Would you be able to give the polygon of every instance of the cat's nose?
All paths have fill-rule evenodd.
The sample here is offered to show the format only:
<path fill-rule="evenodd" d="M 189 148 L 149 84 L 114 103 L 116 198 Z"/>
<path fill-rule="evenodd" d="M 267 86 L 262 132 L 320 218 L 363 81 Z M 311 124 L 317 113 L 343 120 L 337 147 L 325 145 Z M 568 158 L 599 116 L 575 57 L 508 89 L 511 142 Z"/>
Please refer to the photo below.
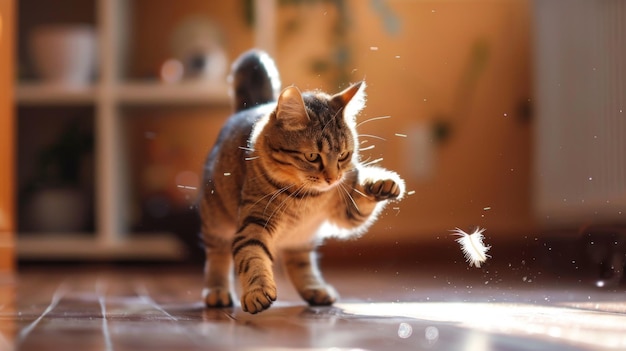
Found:
<path fill-rule="evenodd" d="M 324 178 L 326 182 L 330 185 L 331 185 L 340 180 L 341 179 L 341 175 L 337 175 L 335 176 L 327 176 Z"/>
<path fill-rule="evenodd" d="M 340 179 L 341 179 L 341 171 L 337 170 L 326 169 L 323 174 L 325 180 L 327 184 L 331 185 L 335 183 Z"/>

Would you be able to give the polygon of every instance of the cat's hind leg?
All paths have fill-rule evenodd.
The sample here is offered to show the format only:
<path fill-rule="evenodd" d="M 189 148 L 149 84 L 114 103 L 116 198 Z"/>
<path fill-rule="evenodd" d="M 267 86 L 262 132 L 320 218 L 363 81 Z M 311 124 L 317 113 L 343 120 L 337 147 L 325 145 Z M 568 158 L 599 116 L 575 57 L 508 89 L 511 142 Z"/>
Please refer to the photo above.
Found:
<path fill-rule="evenodd" d="M 291 250 L 285 250 L 283 253 L 285 267 L 289 277 L 300 296 L 312 306 L 325 306 L 332 305 L 339 297 L 335 289 L 324 281 L 320 273 L 314 249 Z"/>
<path fill-rule="evenodd" d="M 207 307 L 228 307 L 233 306 L 233 300 L 231 291 L 232 281 L 232 267 L 231 240 L 227 240 L 214 236 L 204 234 L 206 258 L 204 270 L 204 287 L 202 291 L 202 295 L 204 302 Z"/>

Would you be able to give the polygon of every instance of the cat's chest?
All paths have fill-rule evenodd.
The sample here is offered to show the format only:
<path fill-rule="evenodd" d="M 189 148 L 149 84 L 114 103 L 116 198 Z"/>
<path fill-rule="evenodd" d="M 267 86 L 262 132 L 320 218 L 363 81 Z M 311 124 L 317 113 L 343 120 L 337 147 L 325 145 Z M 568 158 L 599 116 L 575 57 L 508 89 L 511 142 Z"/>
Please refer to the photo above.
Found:
<path fill-rule="evenodd" d="M 282 225 L 280 225 L 280 233 L 277 242 L 278 246 L 285 247 L 291 247 L 303 245 L 309 243 L 314 239 L 320 228 L 328 220 L 329 216 L 326 210 L 328 207 L 328 199 L 324 198 L 316 199 L 318 201 L 305 201 L 308 199 L 303 199 L 300 201 L 295 201 L 291 204 L 292 208 L 290 216 L 282 218 Z"/>
<path fill-rule="evenodd" d="M 319 230 L 327 220 L 326 214 L 320 213 L 314 213 L 296 222 L 287 222 L 282 226 L 278 240 L 276 242 L 278 246 L 283 248 L 298 247 L 310 243 L 315 240 Z"/>

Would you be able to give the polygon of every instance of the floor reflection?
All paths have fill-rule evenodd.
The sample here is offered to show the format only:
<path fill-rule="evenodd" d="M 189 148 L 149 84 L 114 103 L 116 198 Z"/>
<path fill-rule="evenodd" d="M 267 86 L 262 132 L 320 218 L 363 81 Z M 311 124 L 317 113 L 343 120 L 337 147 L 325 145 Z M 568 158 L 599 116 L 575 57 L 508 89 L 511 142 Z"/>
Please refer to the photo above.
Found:
<path fill-rule="evenodd" d="M 16 328 L 13 316 L 17 315 L 15 304 L 15 283 L 12 276 L 4 275 L 0 275 L 0 350 L 11 350 L 15 338 Z"/>

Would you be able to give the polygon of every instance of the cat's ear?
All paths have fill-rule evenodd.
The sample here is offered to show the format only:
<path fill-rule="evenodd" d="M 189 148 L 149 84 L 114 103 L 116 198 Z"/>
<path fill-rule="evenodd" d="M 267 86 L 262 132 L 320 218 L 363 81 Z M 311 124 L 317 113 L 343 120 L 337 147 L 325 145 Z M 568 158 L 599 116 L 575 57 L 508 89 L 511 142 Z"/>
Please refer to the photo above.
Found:
<path fill-rule="evenodd" d="M 298 88 L 294 86 L 289 86 L 282 91 L 278 99 L 275 116 L 277 121 L 279 121 L 284 129 L 289 130 L 300 130 L 306 127 L 310 120 L 306 110 L 302 96 Z"/>
<path fill-rule="evenodd" d="M 349 120 L 355 120 L 356 116 L 365 106 L 366 97 L 365 90 L 366 85 L 365 81 L 361 81 L 352 85 L 346 89 L 332 97 L 332 100 L 340 104 L 344 109 L 343 113 L 345 118 Z"/>

